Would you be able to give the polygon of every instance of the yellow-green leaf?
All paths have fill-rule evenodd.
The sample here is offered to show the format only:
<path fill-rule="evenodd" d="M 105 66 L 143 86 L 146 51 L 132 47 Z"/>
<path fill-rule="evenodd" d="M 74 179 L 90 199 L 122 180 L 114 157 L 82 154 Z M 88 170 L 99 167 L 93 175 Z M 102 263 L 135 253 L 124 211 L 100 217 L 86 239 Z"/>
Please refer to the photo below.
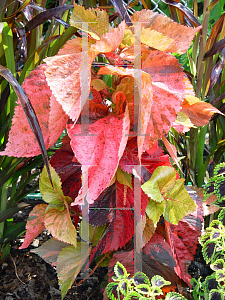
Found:
<path fill-rule="evenodd" d="M 146 209 L 147 216 L 152 219 L 155 224 L 158 220 L 160 215 L 163 213 L 165 220 L 171 223 L 176 224 L 183 218 L 187 215 L 193 212 L 198 207 L 191 198 L 188 193 L 183 183 L 185 179 L 180 179 L 176 180 L 176 173 L 174 169 L 170 167 L 166 166 L 161 166 L 156 168 L 151 177 L 142 187 L 143 190 L 151 199 Z M 162 205 L 154 204 L 155 201 L 160 203 Z"/>
<path fill-rule="evenodd" d="M 50 170 L 52 178 L 53 186 L 52 188 L 52 186 L 47 173 L 46 167 L 45 166 L 40 177 L 39 186 L 40 192 L 45 202 L 51 204 L 51 208 L 55 207 L 55 208 L 63 210 L 64 204 L 67 203 L 71 203 L 72 201 L 71 197 L 64 196 L 61 186 L 61 182 L 60 178 L 56 172 L 53 167 L 50 166 Z"/>
<path fill-rule="evenodd" d="M 67 292 L 71 287 L 74 281 L 79 273 L 81 269 L 82 265 L 88 257 L 90 253 L 91 248 L 88 247 L 87 251 L 85 252 L 82 251 L 82 244 L 84 244 L 84 242 L 78 242 L 77 248 L 76 249 L 72 246 L 65 247 L 59 254 L 58 256 L 56 269 L 62 296 L 62 300 L 64 298 Z"/>
<path fill-rule="evenodd" d="M 131 175 L 133 174 L 129 174 L 121 169 L 119 165 L 116 173 L 116 178 L 118 182 L 131 188 L 132 189 L 133 189 L 132 187 L 131 180 L 132 176 Z"/>
<path fill-rule="evenodd" d="M 100 40 L 100 37 L 106 33 L 110 30 L 109 20 L 108 13 L 104 10 L 90 8 L 86 10 L 83 6 L 78 5 L 74 3 L 74 9 L 70 19 L 70 25 L 82 30 L 88 33 L 92 38 L 96 40 Z M 82 24 L 87 23 L 88 28 Z"/>

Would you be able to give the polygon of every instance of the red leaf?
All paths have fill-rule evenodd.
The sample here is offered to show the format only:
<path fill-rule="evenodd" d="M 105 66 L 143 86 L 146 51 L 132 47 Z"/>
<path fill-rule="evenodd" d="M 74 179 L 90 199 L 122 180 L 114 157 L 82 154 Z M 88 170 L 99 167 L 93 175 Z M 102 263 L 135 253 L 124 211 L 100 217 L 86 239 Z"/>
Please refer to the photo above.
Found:
<path fill-rule="evenodd" d="M 44 72 L 46 68 L 46 65 L 41 65 L 31 72 L 24 82 L 22 86 L 26 92 L 32 104 L 37 116 L 43 135 L 46 148 L 47 149 L 55 143 L 60 136 L 66 125 L 68 117 L 64 112 L 60 104 L 56 100 L 47 84 Z M 39 155 L 41 153 L 38 144 L 20 103 L 15 107 L 15 114 L 12 121 L 12 126 L 9 135 L 9 140 L 4 151 L 0 154 L 18 157 L 26 157 Z"/>
<path fill-rule="evenodd" d="M 137 173 L 140 178 L 141 176 L 142 183 L 143 183 L 149 180 L 154 170 L 159 166 L 171 166 L 169 159 L 169 156 L 163 153 L 163 149 L 158 147 L 158 143 L 156 141 L 155 145 L 146 152 L 143 153 L 141 159 L 141 175 L 140 172 L 140 166 L 138 158 L 138 154 L 137 141 L 136 137 L 129 139 L 123 155 L 121 159 L 119 164 L 122 169 L 128 173 L 132 173 L 132 169 L 134 168 Z"/>
<path fill-rule="evenodd" d="M 20 247 L 19 249 L 23 249 L 27 248 L 30 244 L 45 228 L 44 220 L 46 207 L 49 206 L 46 204 L 37 204 L 30 213 L 29 216 L 26 226 L 26 233 L 25 238 L 23 243 Z"/>
<path fill-rule="evenodd" d="M 81 125 L 77 124 L 73 125 L 68 125 L 67 129 L 71 140 L 71 146 L 78 160 L 82 165 L 82 176 L 83 182 L 82 191 L 75 201 L 75 204 L 81 204 L 82 198 L 88 196 L 87 200 L 90 204 L 94 202 L 105 188 L 109 185 L 111 180 L 115 174 L 121 157 L 124 151 L 127 142 L 129 130 L 129 119 L 128 111 L 127 107 L 124 114 L 118 116 L 110 115 L 102 119 L 101 119 L 89 126 L 89 135 L 81 135 Z"/>
<path fill-rule="evenodd" d="M 119 26 L 102 36 L 101 39 L 91 46 L 89 50 L 81 52 L 81 47 L 77 47 L 77 43 L 77 39 L 73 39 L 65 44 L 62 52 L 61 50 L 57 56 L 45 59 L 48 66 L 46 70 L 46 75 L 47 81 L 58 102 L 62 105 L 62 107 L 72 120 L 76 122 L 79 116 L 85 102 L 88 98 L 90 89 L 91 73 L 91 65 L 96 56 L 100 53 L 105 53 L 114 51 L 121 43 L 124 35 L 125 26 L 125 22 L 122 22 Z M 84 78 L 88 78 L 87 86 L 84 86 Z M 81 44 L 81 39 L 79 39 L 79 43 Z M 73 49 L 73 44 L 76 44 L 76 45 Z M 82 96 L 85 101 L 82 101 Z"/>
<path fill-rule="evenodd" d="M 113 251 L 123 247 L 133 236 L 134 232 L 134 186 L 133 190 L 129 187 L 122 185 L 117 181 L 112 187 L 108 188 L 106 195 L 107 199 L 104 201 L 106 199 L 99 198 L 99 210 L 97 210 L 91 214 L 91 218 L 95 218 L 95 223 L 99 218 L 102 219 L 102 213 L 101 209 L 104 209 L 104 213 L 108 216 L 108 220 L 109 224 L 107 228 L 106 232 L 92 252 L 91 259 L 96 255 L 105 253 Z M 147 204 L 149 200 L 145 193 L 141 190 L 141 196 L 137 200 L 135 197 L 135 201 L 140 201 L 140 203 L 136 203 L 137 206 L 141 205 L 141 211 L 144 215 Z M 93 206 L 97 208 L 97 203 Z M 141 218 L 140 217 L 137 213 L 137 218 Z M 111 198 L 109 193 L 111 190 Z M 106 206 L 103 208 L 104 204 Z"/>

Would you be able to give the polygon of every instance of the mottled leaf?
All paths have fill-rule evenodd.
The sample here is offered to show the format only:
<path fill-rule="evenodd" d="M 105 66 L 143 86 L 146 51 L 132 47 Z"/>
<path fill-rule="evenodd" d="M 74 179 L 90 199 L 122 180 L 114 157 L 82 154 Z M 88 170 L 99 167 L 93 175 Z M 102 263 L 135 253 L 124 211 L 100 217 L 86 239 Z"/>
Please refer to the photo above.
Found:
<path fill-rule="evenodd" d="M 194 28 L 187 27 L 177 23 L 173 21 L 169 18 L 157 13 L 150 10 L 140 10 L 142 11 L 135 12 L 131 18 L 133 23 L 140 22 L 141 24 L 141 42 L 147 45 L 152 48 L 163 51 L 170 52 L 176 52 L 180 54 L 184 53 L 188 50 L 195 35 L 201 28 L 201 26 Z"/>
<path fill-rule="evenodd" d="M 183 184 L 183 179 L 176 180 L 176 173 L 174 169 L 170 167 L 163 166 L 157 168 L 154 172 L 150 180 L 143 185 L 142 184 L 142 189 L 153 201 L 164 203 L 164 209 L 163 214 L 165 219 L 169 222 L 176 224 L 184 217 L 189 213 L 195 211 L 197 207 L 193 200 L 190 197 Z"/>
<path fill-rule="evenodd" d="M 57 260 L 56 269 L 62 296 L 62 300 L 64 298 L 67 292 L 71 287 L 73 283 L 80 271 L 82 267 L 82 262 L 84 263 L 87 258 L 88 258 L 90 251 L 90 247 L 84 254 L 82 251 L 82 242 L 78 242 L 76 249 L 72 246 L 65 247 L 59 254 Z"/>
<path fill-rule="evenodd" d="M 35 249 L 31 250 L 31 252 L 38 254 L 40 257 L 48 263 L 49 263 L 53 266 L 56 266 L 56 262 L 59 254 L 62 250 L 64 248 L 70 245 L 67 245 L 69 244 L 60 241 L 53 238 L 51 238 L 46 242 L 44 243 L 39 247 Z"/>
<path fill-rule="evenodd" d="M 110 29 L 109 20 L 109 16 L 108 14 L 105 10 L 101 10 L 97 8 L 89 8 L 85 10 L 84 6 L 78 5 L 74 2 L 74 8 L 72 13 L 70 17 L 70 25 L 82 30 L 88 33 L 93 39 L 98 40 L 99 40 L 101 36 L 108 32 Z M 84 29 L 83 23 L 87 22 L 88 28 Z"/>
<path fill-rule="evenodd" d="M 24 249 L 28 247 L 32 242 L 45 228 L 44 220 L 45 212 L 47 205 L 45 204 L 37 204 L 30 213 L 27 221 L 26 228 L 26 233 L 24 241 L 22 245 L 21 245 L 19 249 Z"/>
<path fill-rule="evenodd" d="M 50 168 L 52 179 L 53 186 L 52 186 L 48 177 L 47 176 L 47 172 L 45 168 L 44 168 L 40 177 L 39 185 L 40 191 L 44 200 L 49 204 L 46 210 L 45 214 L 45 218 L 44 222 L 47 230 L 57 239 L 66 243 L 74 244 L 72 245 L 77 246 L 77 238 L 76 240 L 77 234 L 76 229 L 72 222 L 68 203 L 71 203 L 71 198 L 67 196 L 64 196 L 61 186 L 61 182 L 60 178 L 54 169 L 51 166 Z"/>

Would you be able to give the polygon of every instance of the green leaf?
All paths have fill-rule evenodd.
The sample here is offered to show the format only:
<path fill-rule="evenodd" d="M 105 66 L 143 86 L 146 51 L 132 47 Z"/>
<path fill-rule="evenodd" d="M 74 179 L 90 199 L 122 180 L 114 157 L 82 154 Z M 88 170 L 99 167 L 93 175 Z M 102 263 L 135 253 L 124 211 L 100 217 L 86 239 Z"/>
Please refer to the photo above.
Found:
<path fill-rule="evenodd" d="M 128 291 L 129 284 L 129 280 L 127 279 L 125 279 L 119 282 L 119 286 L 118 287 L 120 292 L 125 296 L 127 295 Z"/>
<path fill-rule="evenodd" d="M 151 279 L 151 282 L 152 286 L 155 286 L 160 288 L 166 285 L 170 285 L 172 283 L 170 282 L 165 280 L 162 276 L 156 275 Z"/>
<path fill-rule="evenodd" d="M 70 245 L 67 245 L 69 244 L 57 240 L 53 238 L 51 238 L 46 242 L 44 243 L 39 247 L 35 249 L 31 250 L 31 252 L 38 254 L 42 259 L 53 266 L 56 266 L 56 262 L 59 254 L 62 250 L 64 248 Z"/>
<path fill-rule="evenodd" d="M 209 300 L 216 300 L 214 299 L 219 300 L 224 300 L 224 291 L 219 290 L 215 289 L 212 289 L 209 294 Z"/>
<path fill-rule="evenodd" d="M 133 279 L 134 283 L 136 286 L 142 284 L 150 284 L 149 277 L 148 279 L 147 275 L 142 272 L 136 272 L 132 279 Z"/>
<path fill-rule="evenodd" d="M 64 298 L 67 292 L 71 287 L 73 283 L 80 271 L 82 267 L 82 265 L 88 257 L 90 253 L 91 248 L 90 248 L 85 252 L 82 251 L 82 246 L 83 242 L 78 242 L 77 248 L 76 249 L 72 246 L 65 247 L 59 254 L 58 257 L 56 266 L 57 274 L 61 291 L 62 296 L 62 300 Z"/>
<path fill-rule="evenodd" d="M 223 259 L 217 259 L 214 263 L 210 265 L 210 268 L 214 271 L 225 269 L 225 263 Z"/>
<path fill-rule="evenodd" d="M 165 300 L 186 300 L 186 298 L 181 295 L 181 294 L 173 292 L 171 292 L 167 294 L 165 298 Z"/>
<path fill-rule="evenodd" d="M 143 295 L 148 295 L 151 291 L 151 287 L 149 285 L 145 284 L 141 284 L 137 286 L 136 285 L 135 289 L 137 292 Z"/>
<path fill-rule="evenodd" d="M 46 202 L 52 205 L 48 207 L 54 208 L 52 207 L 59 208 L 65 205 L 63 204 L 66 203 L 71 203 L 72 201 L 70 197 L 64 196 L 63 192 L 61 187 L 62 185 L 60 178 L 56 172 L 53 167 L 50 166 L 50 170 L 52 178 L 53 188 L 52 186 L 45 166 L 40 177 L 39 186 L 40 192 L 45 202 Z"/>
<path fill-rule="evenodd" d="M 89 243 L 89 242 L 93 244 L 92 245 L 93 247 L 97 245 L 106 227 L 106 225 L 100 226 L 99 227 L 95 227 L 87 223 L 88 222 L 84 219 L 83 219 L 79 228 L 79 234 L 82 239 Z M 88 233 L 89 241 L 86 241 L 85 238 Z M 84 235 L 83 233 L 84 231 Z"/>
<path fill-rule="evenodd" d="M 118 261 L 114 267 L 114 270 L 115 274 L 119 280 L 120 279 L 126 278 L 131 274 L 128 274 L 125 267 L 119 262 Z"/>
<path fill-rule="evenodd" d="M 159 221 L 160 217 L 163 213 L 166 205 L 165 201 L 159 202 L 154 201 L 151 199 L 150 199 L 146 208 L 146 213 L 150 220 L 151 219 L 153 222 L 155 227 L 158 221 Z"/>
<path fill-rule="evenodd" d="M 176 180 L 176 174 L 175 170 L 171 167 L 165 166 L 161 166 L 156 168 L 152 175 L 152 177 L 144 184 L 142 186 L 143 191 L 153 200 L 157 202 L 162 203 L 163 202 L 165 206 L 163 214 L 166 221 L 174 224 L 178 224 L 178 222 L 188 214 L 196 210 L 197 206 L 191 198 L 188 193 L 183 183 L 184 179 L 180 179 Z M 155 222 L 157 222 L 159 214 L 157 211 L 158 207 L 155 207 L 153 211 L 157 212 L 157 216 L 153 216 L 153 213 L 151 213 L 151 209 L 149 208 L 147 213 L 149 218 L 153 217 Z M 163 210 L 163 203 L 159 208 L 161 213 Z M 150 206 L 154 207 L 152 202 Z"/>
<path fill-rule="evenodd" d="M 125 300 L 138 300 L 143 297 L 138 293 L 139 292 L 133 291 L 127 295 L 124 299 Z"/>
<path fill-rule="evenodd" d="M 108 297 L 112 300 L 120 300 L 120 297 L 118 287 L 119 283 L 117 282 L 112 282 L 108 284 L 106 289 Z"/>
<path fill-rule="evenodd" d="M 116 173 L 116 177 L 118 182 L 131 188 L 131 190 L 132 188 L 133 190 L 131 181 L 132 177 L 132 174 L 130 174 L 124 171 L 120 168 L 120 167 L 119 165 Z"/>

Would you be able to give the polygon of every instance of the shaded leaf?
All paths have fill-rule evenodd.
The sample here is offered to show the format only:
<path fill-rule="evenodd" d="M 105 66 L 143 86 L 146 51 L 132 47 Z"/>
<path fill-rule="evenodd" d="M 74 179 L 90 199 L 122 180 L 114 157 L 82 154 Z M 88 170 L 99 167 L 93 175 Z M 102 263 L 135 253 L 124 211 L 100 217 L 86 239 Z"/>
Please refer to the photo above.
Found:
<path fill-rule="evenodd" d="M 169 18 L 157 13 L 150 10 L 142 10 L 138 12 L 135 12 L 131 18 L 133 23 L 137 22 L 141 22 L 141 28 L 142 26 L 141 35 L 141 42 L 147 45 L 152 48 L 163 51 L 170 52 L 176 52 L 180 54 L 184 53 L 188 50 L 195 35 L 201 28 L 201 26 L 194 28 L 187 27 L 174 22 Z M 182 32 L 182 35 L 179 33 Z"/>
<path fill-rule="evenodd" d="M 49 263 L 53 266 L 56 266 L 56 262 L 59 254 L 62 250 L 64 248 L 68 246 L 68 244 L 57 240 L 58 239 L 52 238 L 51 239 L 44 243 L 39 247 L 35 249 L 31 250 L 31 252 L 38 254 L 40 257 L 48 263 Z"/>
<path fill-rule="evenodd" d="M 205 53 L 204 58 L 205 59 L 218 53 L 222 51 L 225 46 L 225 38 L 224 38 L 220 40 L 214 44 L 210 50 Z"/>
<path fill-rule="evenodd" d="M 80 271 L 82 266 L 82 261 L 85 262 L 85 261 L 88 257 L 90 252 L 90 247 L 84 254 L 82 251 L 82 242 L 78 242 L 76 250 L 73 246 L 70 246 L 66 247 L 58 254 L 56 269 L 62 296 L 62 300 L 64 298 L 67 292 L 71 287 L 73 283 Z"/>
<path fill-rule="evenodd" d="M 44 220 L 45 212 L 47 205 L 45 204 L 37 204 L 30 213 L 27 221 L 26 228 L 26 233 L 25 238 L 23 243 L 20 247 L 19 249 L 24 249 L 28 247 L 33 241 L 45 228 Z"/>
<path fill-rule="evenodd" d="M 138 155 L 137 139 L 138 138 L 134 137 L 129 140 L 122 156 L 119 164 L 122 169 L 128 173 L 133 173 L 133 168 L 137 174 L 141 179 L 143 183 L 149 180 L 153 172 L 158 166 L 162 166 L 162 165 L 166 166 L 171 166 L 169 159 L 169 156 L 164 154 L 162 148 L 158 147 L 158 143 L 156 141 L 155 145 L 142 154 L 141 161 L 141 165 L 139 164 Z"/>
<path fill-rule="evenodd" d="M 176 147 L 170 143 L 169 142 L 163 135 L 162 139 L 165 146 L 168 152 L 175 163 L 182 173 L 183 173 L 178 161 L 177 152 Z"/>
<path fill-rule="evenodd" d="M 28 96 L 37 116 L 44 139 L 45 148 L 48 148 L 54 144 L 60 136 L 66 125 L 68 117 L 63 111 L 60 105 L 56 100 L 47 84 L 44 72 L 46 68 L 46 65 L 41 65 L 31 72 L 25 80 L 22 86 Z M 9 139 L 5 149 L 1 154 L 4 155 L 19 157 L 26 157 L 39 155 L 41 152 L 39 145 L 34 134 L 25 117 L 25 114 L 23 110 L 24 104 L 18 104 L 15 109 L 15 114 L 12 120 L 12 126 L 9 135 Z M 34 114 L 32 113 L 32 118 L 34 118 Z"/>
<path fill-rule="evenodd" d="M 40 177 L 39 185 L 40 191 L 44 200 L 49 204 L 46 210 L 45 214 L 45 218 L 44 222 L 47 230 L 57 239 L 66 243 L 74 244 L 72 245 L 77 246 L 77 238 L 76 240 L 77 234 L 76 229 L 72 222 L 70 214 L 68 202 L 69 203 L 72 201 L 70 197 L 64 195 L 61 188 L 61 183 L 60 178 L 54 169 L 51 166 L 50 168 L 52 179 L 53 187 L 50 183 L 50 181 L 47 175 L 46 169 L 44 168 Z"/>
<path fill-rule="evenodd" d="M 53 8 L 49 8 L 49 9 L 40 13 L 27 22 L 25 28 L 26 32 L 30 31 L 40 25 L 45 23 L 46 21 L 55 16 L 72 8 L 73 8 L 73 5 L 66 5 L 64 6 L 58 6 Z"/>
<path fill-rule="evenodd" d="M 132 180 L 132 175 L 124 171 L 119 167 L 121 166 L 118 166 L 118 168 L 116 172 L 116 178 L 118 182 L 124 185 L 129 186 L 132 190 L 131 178 Z"/>

